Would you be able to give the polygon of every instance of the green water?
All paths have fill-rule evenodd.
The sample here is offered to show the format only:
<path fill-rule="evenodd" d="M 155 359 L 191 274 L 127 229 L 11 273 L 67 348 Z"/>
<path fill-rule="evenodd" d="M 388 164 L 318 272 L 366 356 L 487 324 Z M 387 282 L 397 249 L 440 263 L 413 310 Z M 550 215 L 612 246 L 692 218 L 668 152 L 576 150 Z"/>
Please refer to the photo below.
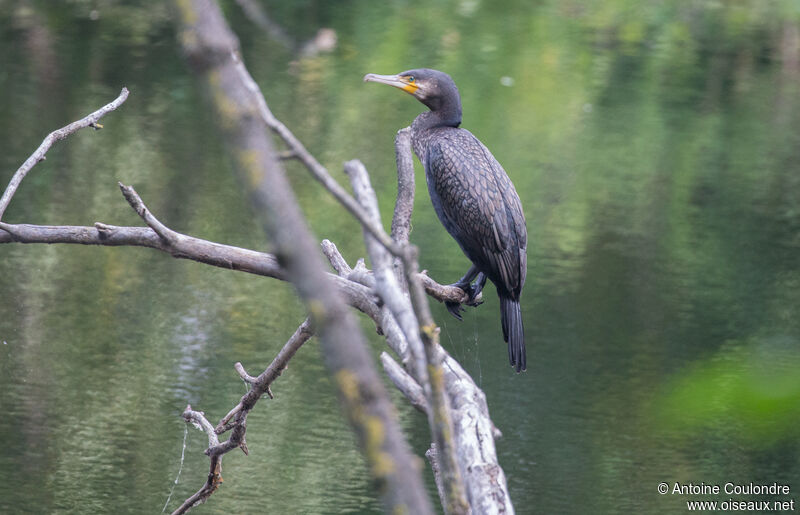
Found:
<path fill-rule="evenodd" d="M 395 190 L 392 140 L 397 129 L 410 123 L 423 106 L 395 89 L 360 82 L 365 72 L 392 73 L 424 65 L 451 73 L 463 94 L 464 125 L 482 139 L 508 171 L 523 201 L 529 229 L 529 270 L 522 302 L 528 342 L 529 371 L 518 376 L 508 367 L 496 299 L 488 286 L 485 304 L 458 322 L 434 305 L 444 344 L 483 385 L 495 424 L 505 433 L 497 447 L 517 513 L 684 513 L 690 500 L 791 500 L 800 492 L 800 104 L 800 8 L 795 1 L 731 1 L 485 2 L 475 1 L 307 1 L 262 4 L 293 38 L 304 41 L 320 27 L 333 27 L 339 38 L 334 52 L 302 60 L 250 23 L 234 1 L 223 5 L 242 42 L 244 57 L 273 110 L 344 183 L 341 162 L 358 157 L 369 169 L 388 220 Z M 240 360 L 252 374 L 265 367 L 305 315 L 290 287 L 283 283 L 188 262 L 146 249 L 2 244 L 0 258 L 0 513 L 156 513 L 162 509 L 178 470 L 185 425 L 178 415 L 188 403 L 218 421 L 246 390 L 231 366 Z M 112 100 L 124 84 L 132 91 L 127 104 L 104 120 L 105 130 L 79 133 L 56 145 L 26 179 L 3 219 L 11 223 L 141 225 L 115 184 L 133 184 L 154 213 L 171 228 L 199 237 L 260 250 L 270 249 L 233 177 L 208 108 L 177 48 L 168 10 L 158 2 L 51 2 L 0 0 L 0 183 L 4 184 L 46 134 Z M 249 418 L 249 458 L 233 452 L 224 459 L 224 485 L 197 513 L 369 513 L 381 510 L 351 435 L 341 416 L 313 339 Z M 296 163 L 287 170 L 315 234 L 334 241 L 351 263 L 365 254 L 357 226 Z M 441 282 L 455 281 L 469 265 L 435 218 L 419 167 L 412 239 L 422 250 L 422 266 Z M 661 482 L 790 484 L 792 494 L 771 497 L 658 495 Z M 204 435 L 190 428 L 183 471 L 170 503 L 171 510 L 200 486 L 207 473 Z M 428 445 L 425 420 L 395 395 L 402 423 L 419 455 Z M 383 345 L 364 320 L 376 357 Z"/>

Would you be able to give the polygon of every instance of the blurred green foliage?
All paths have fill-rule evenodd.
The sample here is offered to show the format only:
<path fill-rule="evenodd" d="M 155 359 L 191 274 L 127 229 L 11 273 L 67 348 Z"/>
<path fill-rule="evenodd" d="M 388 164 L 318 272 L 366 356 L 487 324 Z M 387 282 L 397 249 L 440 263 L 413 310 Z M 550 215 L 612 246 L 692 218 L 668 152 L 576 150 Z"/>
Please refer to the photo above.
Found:
<path fill-rule="evenodd" d="M 800 368 L 800 351 L 795 340 L 769 342 L 728 342 L 713 356 L 688 367 L 665 385 L 663 397 L 653 405 L 658 428 L 687 439 L 695 439 L 719 433 L 728 434 L 740 445 L 750 448 L 759 448 L 796 441 L 800 435 L 800 376 L 797 372 Z"/>

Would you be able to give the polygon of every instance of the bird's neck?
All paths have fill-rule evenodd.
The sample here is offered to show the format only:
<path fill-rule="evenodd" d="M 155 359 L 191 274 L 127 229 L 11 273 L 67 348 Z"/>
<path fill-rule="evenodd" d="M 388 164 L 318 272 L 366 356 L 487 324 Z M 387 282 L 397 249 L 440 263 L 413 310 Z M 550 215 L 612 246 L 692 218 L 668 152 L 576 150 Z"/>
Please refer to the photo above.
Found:
<path fill-rule="evenodd" d="M 460 101 L 445 101 L 430 105 L 426 103 L 431 110 L 421 114 L 414 120 L 412 127 L 420 131 L 440 127 L 457 127 L 461 124 L 462 116 Z"/>
<path fill-rule="evenodd" d="M 424 156 L 427 152 L 427 146 L 430 138 L 436 130 L 449 127 L 456 128 L 461 124 L 461 111 L 459 105 L 456 110 L 450 111 L 439 110 L 425 112 L 419 115 L 414 121 L 411 126 L 412 132 L 412 145 L 415 152 L 422 162 L 424 160 Z"/>
<path fill-rule="evenodd" d="M 456 128 L 460 125 L 462 116 L 460 100 L 457 96 L 453 99 L 446 99 L 436 98 L 429 101 L 423 100 L 423 103 L 429 107 L 430 111 L 425 112 L 416 117 L 411 127 L 412 131 L 412 145 L 415 152 L 422 162 L 427 152 L 427 148 L 429 139 L 436 130 L 449 127 Z"/>

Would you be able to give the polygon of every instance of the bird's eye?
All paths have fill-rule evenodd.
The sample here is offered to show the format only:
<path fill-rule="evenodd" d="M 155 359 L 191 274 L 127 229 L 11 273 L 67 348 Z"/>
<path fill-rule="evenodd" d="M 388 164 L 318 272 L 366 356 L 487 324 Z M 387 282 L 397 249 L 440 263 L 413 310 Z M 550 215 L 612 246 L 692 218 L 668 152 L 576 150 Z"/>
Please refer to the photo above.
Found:
<path fill-rule="evenodd" d="M 415 77 L 413 76 L 408 76 L 407 79 L 409 83 L 414 83 L 415 81 Z"/>

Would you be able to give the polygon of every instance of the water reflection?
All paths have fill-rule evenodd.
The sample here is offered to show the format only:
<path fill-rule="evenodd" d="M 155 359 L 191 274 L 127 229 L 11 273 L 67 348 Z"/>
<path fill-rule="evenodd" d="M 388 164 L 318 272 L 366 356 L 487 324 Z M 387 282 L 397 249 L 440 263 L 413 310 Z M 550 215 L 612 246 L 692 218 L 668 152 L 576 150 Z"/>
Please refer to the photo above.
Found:
<path fill-rule="evenodd" d="M 492 288 L 460 324 L 434 305 L 444 344 L 483 385 L 496 425 L 505 433 L 498 447 L 518 513 L 609 512 L 665 513 L 685 510 L 676 498 L 655 493 L 661 480 L 793 482 L 798 476 L 797 423 L 798 260 L 800 213 L 798 78 L 800 71 L 797 13 L 785 2 L 540 3 L 384 2 L 269 4 L 272 16 L 303 41 L 327 25 L 338 32 L 337 51 L 288 64 L 295 56 L 257 31 L 232 4 L 228 13 L 243 41 L 245 57 L 275 111 L 340 179 L 341 162 L 358 156 L 368 165 L 387 218 L 395 189 L 392 137 L 418 114 L 419 107 L 390 91 L 364 89 L 363 73 L 424 65 L 447 70 L 460 85 L 465 125 L 490 147 L 518 187 L 528 220 L 530 269 L 522 303 L 530 351 L 528 373 L 518 376 L 508 368 Z M 231 366 L 239 360 L 252 372 L 265 367 L 304 316 L 290 286 L 180 261 L 147 250 L 4 245 L 0 249 L 0 341 L 0 438 L 11 443 L 0 455 L 0 511 L 156 511 L 164 505 L 180 454 L 183 427 L 178 415 L 188 401 L 219 418 L 245 390 Z M 176 49 L 166 8 L 131 4 L 16 4 L 0 15 L 1 178 L 4 182 L 47 132 L 109 100 L 124 83 L 133 96 L 99 133 L 83 133 L 57 145 L 23 185 L 5 217 L 10 222 L 140 224 L 116 191 L 115 180 L 133 183 L 153 211 L 174 229 L 230 244 L 269 250 L 231 175 L 207 109 Z M 268 504 L 277 512 L 374 512 L 380 510 L 311 340 L 274 388 L 277 398 L 260 405 L 250 418 L 249 457 L 226 457 L 224 487 L 202 510 L 253 512 Z M 288 172 L 316 234 L 332 239 L 351 262 L 365 253 L 358 228 L 296 163 L 288 163 Z M 422 249 L 422 266 L 440 281 L 456 281 L 468 263 L 434 217 L 420 168 L 412 238 Z M 207 469 L 202 435 L 189 433 L 186 467 L 173 499 L 184 499 L 202 483 Z M 423 418 L 400 403 L 402 421 L 420 454 L 428 443 Z"/>

